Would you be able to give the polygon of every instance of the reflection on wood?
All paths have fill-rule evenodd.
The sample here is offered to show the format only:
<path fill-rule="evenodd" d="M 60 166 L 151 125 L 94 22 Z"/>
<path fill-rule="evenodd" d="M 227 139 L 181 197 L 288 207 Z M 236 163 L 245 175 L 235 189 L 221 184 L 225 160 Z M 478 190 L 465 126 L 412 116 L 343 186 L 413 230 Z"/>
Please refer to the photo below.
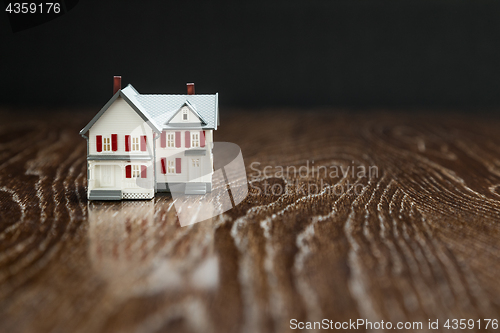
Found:
<path fill-rule="evenodd" d="M 222 164 L 221 167 L 215 170 L 212 176 L 212 191 L 202 195 L 187 195 L 182 192 L 175 192 L 171 193 L 176 213 L 181 226 L 185 226 L 200 222 L 209 220 L 233 208 L 243 201 L 244 201 L 248 194 L 248 189 L 247 180 L 244 163 L 240 153 L 237 163 Z M 217 158 L 219 154 L 215 153 L 213 157 Z"/>
<path fill-rule="evenodd" d="M 154 201 L 133 201 L 131 202 L 105 203 L 92 202 L 88 204 L 89 240 L 89 256 L 93 271 L 110 284 L 114 293 L 121 297 L 129 297 L 134 295 L 151 294 L 167 289 L 180 291 L 186 288 L 199 289 L 213 289 L 217 287 L 218 281 L 218 261 L 213 252 L 213 234 L 209 222 L 207 232 L 197 234 L 202 239 L 192 239 L 199 245 L 179 254 L 175 252 L 179 236 L 187 232 L 176 225 L 176 218 L 160 221 L 154 219 Z"/>
<path fill-rule="evenodd" d="M 500 136 L 498 119 L 450 115 L 363 114 L 271 112 L 228 116 L 217 134 L 217 140 L 237 143 L 242 149 L 249 180 L 249 196 L 234 209 L 203 222 L 181 227 L 171 195 L 160 195 L 151 201 L 88 203 L 86 199 L 85 145 L 76 134 L 90 116 L 86 113 L 39 115 L 5 112 L 0 129 L 0 331 L 13 332 L 288 332 L 292 317 L 300 321 L 366 319 L 372 321 L 417 321 L 458 319 L 500 318 L 500 242 Z M 375 166 L 377 171 L 365 176 L 342 169 Z M 317 169 L 299 172 L 306 164 Z M 193 217 L 197 210 L 185 209 Z M 335 174 L 324 170 L 341 170 Z"/>

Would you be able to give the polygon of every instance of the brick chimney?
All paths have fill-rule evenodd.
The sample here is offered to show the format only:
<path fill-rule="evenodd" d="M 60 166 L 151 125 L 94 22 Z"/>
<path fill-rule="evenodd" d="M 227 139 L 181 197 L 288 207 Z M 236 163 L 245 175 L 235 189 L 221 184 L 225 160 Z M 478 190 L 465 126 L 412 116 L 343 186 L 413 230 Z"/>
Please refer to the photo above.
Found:
<path fill-rule="evenodd" d="M 114 76 L 113 83 L 113 95 L 115 95 L 121 88 L 121 76 Z"/>
<path fill-rule="evenodd" d="M 194 95 L 195 93 L 195 88 L 194 83 L 187 83 L 187 94 L 190 95 Z"/>

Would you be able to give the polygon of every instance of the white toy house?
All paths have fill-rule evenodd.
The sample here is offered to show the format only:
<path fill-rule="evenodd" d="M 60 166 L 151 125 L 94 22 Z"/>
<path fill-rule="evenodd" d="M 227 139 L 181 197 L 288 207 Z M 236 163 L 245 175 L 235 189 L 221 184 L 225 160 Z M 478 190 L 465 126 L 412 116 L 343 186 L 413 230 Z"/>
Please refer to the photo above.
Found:
<path fill-rule="evenodd" d="M 188 194 L 203 194 L 211 191 L 213 167 L 213 132 L 219 124 L 218 103 L 218 94 L 198 95 L 194 94 L 194 84 L 187 83 L 187 95 L 140 94 L 130 84 L 121 90 L 121 77 L 115 77 L 113 96 L 80 133 L 87 141 L 88 200 L 97 200 L 152 199 L 156 192 L 182 192 Z"/>

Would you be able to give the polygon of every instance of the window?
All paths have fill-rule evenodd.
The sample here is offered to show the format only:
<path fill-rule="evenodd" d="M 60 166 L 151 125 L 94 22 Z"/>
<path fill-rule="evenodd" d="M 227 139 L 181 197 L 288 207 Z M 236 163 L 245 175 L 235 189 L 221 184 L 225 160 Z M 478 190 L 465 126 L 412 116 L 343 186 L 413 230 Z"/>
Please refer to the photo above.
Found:
<path fill-rule="evenodd" d="M 140 170 L 139 165 L 132 165 L 132 178 L 136 178 L 140 177 Z"/>
<path fill-rule="evenodd" d="M 169 173 L 167 174 L 171 174 L 176 173 L 176 165 L 172 159 L 167 160 L 166 158 L 162 158 L 161 161 L 161 172 L 164 174 Z"/>
<path fill-rule="evenodd" d="M 168 160 L 168 166 L 167 171 L 170 175 L 171 174 L 175 173 L 175 164 L 173 160 Z"/>
<path fill-rule="evenodd" d="M 139 178 L 139 177 L 143 178 L 147 178 L 147 166 L 145 165 L 126 165 L 125 168 L 125 177 L 128 178 Z"/>
<path fill-rule="evenodd" d="M 132 151 L 139 151 L 139 137 L 133 137 L 132 140 Z"/>
<path fill-rule="evenodd" d="M 187 109 L 183 109 L 183 118 L 181 118 L 185 121 L 189 120 L 188 119 L 188 111 Z"/>
<path fill-rule="evenodd" d="M 199 167 L 200 165 L 200 159 L 192 159 L 192 166 L 195 167 Z"/>
<path fill-rule="evenodd" d="M 104 139 L 103 137 L 103 151 L 111 151 L 111 139 L 109 137 L 105 137 Z"/>
<path fill-rule="evenodd" d="M 174 147 L 174 133 L 168 133 L 167 136 L 167 147 L 172 148 Z"/>
<path fill-rule="evenodd" d="M 168 162 L 166 158 L 161 158 L 161 170 L 162 174 L 172 174 L 176 172 L 176 167 L 174 161 L 170 159 Z"/>
<path fill-rule="evenodd" d="M 200 147 L 199 133 L 192 133 L 192 147 Z"/>

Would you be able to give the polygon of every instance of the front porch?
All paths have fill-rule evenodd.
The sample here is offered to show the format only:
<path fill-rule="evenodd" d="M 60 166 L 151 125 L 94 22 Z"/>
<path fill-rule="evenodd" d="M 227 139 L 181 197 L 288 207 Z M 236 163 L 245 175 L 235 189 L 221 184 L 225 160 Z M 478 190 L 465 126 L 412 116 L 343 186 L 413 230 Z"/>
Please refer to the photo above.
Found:
<path fill-rule="evenodd" d="M 154 197 L 154 185 L 153 172 L 151 169 L 151 165 L 145 164 L 131 163 L 127 161 L 115 161 L 111 162 L 106 161 L 102 161 L 89 163 L 88 200 L 111 200 L 134 199 L 150 199 Z"/>

